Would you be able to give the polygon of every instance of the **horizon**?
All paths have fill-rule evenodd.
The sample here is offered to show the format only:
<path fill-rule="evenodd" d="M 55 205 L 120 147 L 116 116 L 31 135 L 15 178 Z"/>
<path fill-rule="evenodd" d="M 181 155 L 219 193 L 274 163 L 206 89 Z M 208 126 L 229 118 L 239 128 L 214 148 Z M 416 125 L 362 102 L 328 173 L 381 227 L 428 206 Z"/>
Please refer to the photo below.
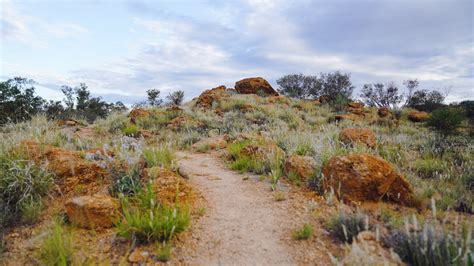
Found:
<path fill-rule="evenodd" d="M 356 3 L 344 1 L 304 1 L 293 3 L 282 1 L 232 1 L 224 3 L 215 3 L 211 1 L 164 1 L 157 3 L 150 1 L 97 1 L 63 2 L 56 1 L 20 2 L 7 0 L 1 2 L 1 50 L 0 79 L 4 80 L 18 76 L 36 80 L 38 94 L 47 99 L 61 100 L 63 96 L 59 88 L 63 85 L 76 86 L 80 83 L 86 83 L 94 96 L 100 96 L 107 101 L 121 101 L 129 105 L 146 98 L 146 90 L 154 88 L 162 92 L 162 97 L 175 90 L 183 90 L 187 101 L 197 96 L 204 90 L 221 85 L 233 87 L 235 82 L 243 78 L 260 76 L 266 79 L 276 88 L 276 80 L 283 75 L 295 73 L 312 74 L 336 71 L 351 73 L 356 98 L 363 84 L 394 81 L 402 88 L 402 80 L 418 78 L 422 90 L 452 88 L 446 102 L 474 99 L 473 2 L 461 0 L 451 1 L 360 1 Z"/>

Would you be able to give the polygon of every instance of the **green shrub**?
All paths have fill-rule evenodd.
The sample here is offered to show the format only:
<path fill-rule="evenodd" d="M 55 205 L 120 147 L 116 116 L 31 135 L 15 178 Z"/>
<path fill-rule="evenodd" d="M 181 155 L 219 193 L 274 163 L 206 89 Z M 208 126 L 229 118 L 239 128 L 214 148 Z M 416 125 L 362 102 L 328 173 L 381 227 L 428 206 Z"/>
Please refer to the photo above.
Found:
<path fill-rule="evenodd" d="M 155 254 L 158 261 L 165 262 L 166 262 L 170 259 L 171 255 L 172 247 L 169 243 L 157 243 Z"/>
<path fill-rule="evenodd" d="M 65 231 L 60 221 L 56 221 L 51 231 L 43 241 L 39 247 L 38 256 L 44 265 L 72 265 L 73 255 L 72 236 L 69 232 Z"/>
<path fill-rule="evenodd" d="M 293 238 L 297 240 L 301 240 L 308 239 L 313 233 L 313 227 L 309 224 L 303 224 L 305 225 L 301 228 L 294 231 L 293 232 Z"/>
<path fill-rule="evenodd" d="M 128 198 L 122 197 L 121 201 L 123 210 L 123 219 L 116 227 L 119 235 L 129 239 L 135 239 L 141 242 L 148 243 L 154 241 L 159 241 L 161 242 L 170 240 L 176 234 L 185 230 L 189 223 L 189 212 L 186 207 L 174 206 L 172 207 L 159 204 L 156 200 L 156 196 L 149 186 L 147 189 L 139 192 L 129 200 Z"/>
<path fill-rule="evenodd" d="M 418 221 L 414 221 L 414 225 L 408 225 L 405 231 L 396 231 L 389 237 L 385 240 L 386 244 L 392 247 L 397 254 L 406 262 L 411 265 L 432 265 L 436 266 L 447 265 L 473 265 L 474 261 L 474 252 L 473 254 L 474 242 L 472 239 L 472 226 L 468 226 L 458 227 L 461 229 L 448 230 L 444 228 L 440 229 L 440 225 L 425 223 L 421 228 L 417 228 Z M 407 229 L 414 226 L 414 230 Z"/>
<path fill-rule="evenodd" d="M 414 169 L 421 177 L 426 178 L 433 178 L 439 176 L 449 170 L 447 164 L 443 161 L 439 159 L 431 158 L 427 158 L 429 159 L 419 159 L 415 161 L 414 165 Z"/>
<path fill-rule="evenodd" d="M 128 125 L 128 126 L 122 129 L 122 133 L 127 136 L 133 137 L 137 137 L 139 132 L 139 128 L 135 125 Z"/>
<path fill-rule="evenodd" d="M 360 232 L 369 229 L 367 219 L 369 218 L 358 211 L 356 214 L 351 214 L 339 213 L 338 215 L 331 218 L 328 224 L 328 228 L 329 228 L 333 236 L 342 241 L 346 241 L 351 243 L 353 238 Z"/>
<path fill-rule="evenodd" d="M 27 222 L 34 222 L 40 211 L 42 206 L 40 204 L 42 196 L 46 195 L 53 183 L 54 179 L 54 175 L 48 171 L 44 165 L 38 165 L 25 159 L 25 155 L 18 153 L 5 153 L 0 155 L 0 210 L 3 210 L 0 214 L 0 223 L 3 219 L 5 225 L 16 220 L 16 218 L 22 218 Z"/>
<path fill-rule="evenodd" d="M 427 122 L 428 126 L 433 128 L 439 132 L 444 135 L 455 133 L 456 131 L 461 125 L 464 119 L 463 115 L 462 110 L 454 108 L 442 108 L 438 109 L 431 113 L 430 117 Z"/>
<path fill-rule="evenodd" d="M 142 187 L 140 181 L 141 171 L 138 167 L 134 167 L 128 170 L 123 169 L 119 169 L 112 167 L 109 171 L 111 174 L 113 182 L 109 190 L 110 194 L 117 197 L 121 194 L 128 196 L 132 195 L 139 191 Z"/>

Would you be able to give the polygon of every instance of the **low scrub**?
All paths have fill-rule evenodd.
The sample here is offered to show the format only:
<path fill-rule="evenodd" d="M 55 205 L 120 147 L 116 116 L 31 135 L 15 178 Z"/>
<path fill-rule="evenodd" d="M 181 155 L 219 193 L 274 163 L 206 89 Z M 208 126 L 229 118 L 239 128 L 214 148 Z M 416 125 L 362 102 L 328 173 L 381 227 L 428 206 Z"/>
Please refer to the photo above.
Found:
<path fill-rule="evenodd" d="M 175 158 L 174 151 L 172 148 L 166 145 L 161 145 L 160 147 L 156 148 L 144 149 L 143 154 L 147 167 L 152 167 L 157 166 L 165 168 L 171 168 L 174 158 Z"/>
<path fill-rule="evenodd" d="M 178 206 L 167 206 L 157 203 L 156 196 L 149 186 L 147 189 L 139 192 L 134 197 L 129 199 L 124 197 L 121 200 L 123 211 L 123 219 L 116 227 L 119 235 L 129 239 L 135 239 L 140 242 L 148 243 L 154 241 L 159 241 L 161 242 L 170 240 L 174 235 L 183 231 L 188 227 L 190 217 L 189 212 L 186 207 Z"/>
<path fill-rule="evenodd" d="M 467 265 L 473 265 L 474 261 L 474 255 L 473 250 L 474 246 L 474 242 L 472 238 L 472 225 L 466 226 L 461 226 L 451 230 L 445 228 L 441 225 L 434 223 L 426 223 L 418 228 L 418 221 L 414 220 L 412 225 L 407 223 L 405 230 L 396 231 L 385 241 L 387 245 L 391 246 L 394 250 L 403 260 L 411 265 Z"/>
<path fill-rule="evenodd" d="M 313 227 L 309 224 L 303 224 L 305 225 L 301 228 L 294 231 L 293 232 L 293 238 L 297 240 L 301 240 L 308 239 L 313 233 Z"/>
<path fill-rule="evenodd" d="M 359 212 L 353 214 L 349 214 L 341 213 L 331 218 L 328 223 L 328 227 L 330 230 L 333 236 L 342 241 L 345 241 L 351 243 L 353 238 L 360 232 L 369 229 L 368 222 L 368 216 L 365 215 Z"/>
<path fill-rule="evenodd" d="M 73 241 L 71 233 L 67 232 L 60 221 L 55 221 L 54 226 L 46 237 L 41 244 L 39 248 L 38 255 L 39 260 L 45 265 L 71 265 L 73 261 Z"/>

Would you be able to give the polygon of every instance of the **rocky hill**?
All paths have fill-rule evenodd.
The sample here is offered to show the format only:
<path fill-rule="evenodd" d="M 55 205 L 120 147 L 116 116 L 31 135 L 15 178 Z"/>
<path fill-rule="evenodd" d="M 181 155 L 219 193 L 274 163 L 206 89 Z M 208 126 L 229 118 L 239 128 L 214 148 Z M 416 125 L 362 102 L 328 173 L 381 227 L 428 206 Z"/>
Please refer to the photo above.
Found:
<path fill-rule="evenodd" d="M 474 203 L 474 140 L 462 129 L 456 134 L 438 134 L 425 125 L 431 114 L 410 109 L 369 108 L 358 102 L 339 103 L 329 102 L 323 97 L 312 100 L 300 100 L 280 96 L 264 78 L 250 78 L 236 82 L 235 88 L 218 87 L 204 91 L 200 96 L 181 106 L 135 108 L 129 112 L 115 113 L 92 124 L 79 120 L 51 121 L 39 115 L 28 122 L 4 125 L 0 132 L 0 185 L 1 265 L 159 264 L 222 265 L 236 264 L 243 265 L 332 265 L 472 265 L 474 243 L 472 238 Z"/>

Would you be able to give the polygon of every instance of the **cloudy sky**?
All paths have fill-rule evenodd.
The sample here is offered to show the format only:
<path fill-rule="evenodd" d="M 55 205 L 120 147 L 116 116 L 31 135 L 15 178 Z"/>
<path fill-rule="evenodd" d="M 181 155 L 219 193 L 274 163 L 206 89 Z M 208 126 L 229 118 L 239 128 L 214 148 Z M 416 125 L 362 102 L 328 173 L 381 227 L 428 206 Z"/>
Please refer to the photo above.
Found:
<path fill-rule="evenodd" d="M 473 0 L 352 0 L 276 1 L 265 0 L 219 1 L 194 0 L 138 1 L 46 0 L 28 1 L 0 0 L 1 41 L 0 46 L 0 79 L 4 80 L 14 76 L 23 76 L 37 80 L 39 93 L 46 98 L 61 99 L 60 86 L 65 84 L 74 86 L 84 81 L 94 94 L 110 101 L 120 100 L 130 104 L 145 98 L 145 90 L 158 87 L 164 94 L 177 89 L 184 90 L 187 99 L 197 96 L 203 90 L 223 84 L 232 87 L 238 79 L 254 76 L 262 76 L 276 86 L 275 80 L 285 74 L 294 73 L 314 74 L 338 70 L 351 73 L 354 84 L 359 88 L 365 83 L 394 81 L 401 85 L 404 79 L 419 78 L 422 88 L 452 88 L 448 101 L 474 99 L 474 13 Z"/>

